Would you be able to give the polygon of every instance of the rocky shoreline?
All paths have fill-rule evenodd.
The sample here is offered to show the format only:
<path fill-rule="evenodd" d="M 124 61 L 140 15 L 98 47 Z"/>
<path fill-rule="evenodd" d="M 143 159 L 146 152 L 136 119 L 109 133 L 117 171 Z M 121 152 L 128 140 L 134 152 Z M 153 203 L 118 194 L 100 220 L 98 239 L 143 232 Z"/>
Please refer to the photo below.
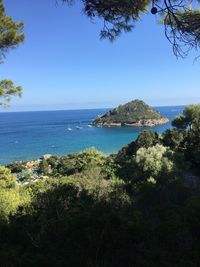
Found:
<path fill-rule="evenodd" d="M 99 126 L 110 127 L 142 127 L 153 127 L 157 125 L 161 125 L 165 124 L 169 122 L 169 119 L 165 118 L 161 118 L 163 119 L 149 119 L 139 120 L 138 122 L 128 123 L 119 123 L 111 122 L 97 123 L 93 122 L 93 125 Z"/>

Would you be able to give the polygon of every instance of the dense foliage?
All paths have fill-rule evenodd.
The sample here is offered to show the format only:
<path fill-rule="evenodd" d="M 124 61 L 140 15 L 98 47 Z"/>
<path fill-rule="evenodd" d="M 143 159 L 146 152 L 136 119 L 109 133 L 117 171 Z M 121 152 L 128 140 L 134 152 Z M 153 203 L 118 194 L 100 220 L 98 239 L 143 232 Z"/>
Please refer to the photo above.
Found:
<path fill-rule="evenodd" d="M 121 124 L 128 123 L 136 123 L 140 121 L 140 120 L 159 119 L 163 119 L 163 116 L 157 111 L 152 108 L 141 100 L 135 100 L 111 110 L 105 114 L 97 118 L 94 122 L 94 124 L 115 123 L 123 123 Z"/>
<path fill-rule="evenodd" d="M 173 121 L 174 126 L 179 121 L 187 119 L 187 127 L 180 127 L 168 130 L 162 135 L 149 131 L 142 132 L 135 141 L 120 150 L 117 154 L 106 156 L 93 148 L 82 152 L 63 157 L 49 156 L 36 161 L 28 162 L 16 162 L 4 167 L 0 167 L 0 266 L 80 266 L 111 267 L 136 266 L 153 267 L 157 266 L 196 267 L 200 265 L 200 257 L 199 253 L 200 245 L 199 237 L 200 221 L 200 190 L 199 186 L 200 168 L 200 150 L 199 105 L 186 108 L 181 116 Z"/>

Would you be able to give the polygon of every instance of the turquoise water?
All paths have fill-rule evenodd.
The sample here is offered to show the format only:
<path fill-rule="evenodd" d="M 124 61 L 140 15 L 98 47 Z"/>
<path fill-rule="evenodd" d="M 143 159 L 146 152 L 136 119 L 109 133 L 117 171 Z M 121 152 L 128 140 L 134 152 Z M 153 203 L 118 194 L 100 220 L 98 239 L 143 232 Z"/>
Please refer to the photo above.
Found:
<path fill-rule="evenodd" d="M 121 128 L 108 128 L 104 127 L 100 128 L 96 127 L 89 128 L 88 125 L 98 114 L 104 113 L 108 109 L 94 109 L 92 110 L 77 110 L 55 111 L 30 112 L 0 113 L 0 164 L 5 164 L 17 160 L 27 160 L 36 159 L 45 154 L 49 154 L 62 155 L 80 151 L 90 147 L 95 147 L 103 152 L 107 154 L 115 152 L 125 145 L 136 139 L 139 133 L 146 128 L 131 128 L 127 127 Z M 162 114 L 172 120 L 174 116 L 181 113 L 184 107 L 182 106 L 164 107 L 155 108 Z M 153 127 L 153 130 L 161 133 L 171 126 L 171 122 L 165 125 Z M 77 125 L 82 129 L 76 129 Z M 71 127 L 71 131 L 66 129 Z"/>

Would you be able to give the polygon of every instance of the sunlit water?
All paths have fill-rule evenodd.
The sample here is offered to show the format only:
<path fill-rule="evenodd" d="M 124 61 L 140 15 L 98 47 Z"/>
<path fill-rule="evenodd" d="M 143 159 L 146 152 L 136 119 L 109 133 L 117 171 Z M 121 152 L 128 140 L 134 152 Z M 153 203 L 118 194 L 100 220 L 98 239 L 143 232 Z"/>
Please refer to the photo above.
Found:
<path fill-rule="evenodd" d="M 94 127 L 88 127 L 88 124 L 99 114 L 105 113 L 106 109 L 95 109 L 91 110 L 52 111 L 32 112 L 0 113 L 0 164 L 5 164 L 17 160 L 27 160 L 39 158 L 41 155 L 48 154 L 62 155 L 80 151 L 90 147 L 95 147 L 106 154 L 112 153 L 117 151 L 123 146 L 136 139 L 139 133 L 147 128 L 124 127 L 120 128 Z M 184 107 L 182 106 L 174 106 L 172 107 L 161 107 L 155 108 L 162 114 L 171 120 L 177 115 L 181 113 Z M 160 133 L 171 127 L 171 122 L 165 125 L 150 128 Z"/>

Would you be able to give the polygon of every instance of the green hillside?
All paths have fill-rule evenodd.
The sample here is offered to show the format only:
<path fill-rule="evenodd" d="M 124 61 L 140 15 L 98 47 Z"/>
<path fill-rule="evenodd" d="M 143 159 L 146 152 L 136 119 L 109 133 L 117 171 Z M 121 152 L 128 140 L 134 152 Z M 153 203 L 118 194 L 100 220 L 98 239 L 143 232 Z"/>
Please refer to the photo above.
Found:
<path fill-rule="evenodd" d="M 130 102 L 123 105 L 121 105 L 114 109 L 101 116 L 97 117 L 93 122 L 93 124 L 105 124 L 120 123 L 122 126 L 127 123 L 128 124 L 132 124 L 137 123 L 141 121 L 152 120 L 159 120 L 160 122 L 164 120 L 166 124 L 167 120 L 167 119 L 163 117 L 160 113 L 148 105 L 144 102 L 140 100 L 134 100 Z"/>

